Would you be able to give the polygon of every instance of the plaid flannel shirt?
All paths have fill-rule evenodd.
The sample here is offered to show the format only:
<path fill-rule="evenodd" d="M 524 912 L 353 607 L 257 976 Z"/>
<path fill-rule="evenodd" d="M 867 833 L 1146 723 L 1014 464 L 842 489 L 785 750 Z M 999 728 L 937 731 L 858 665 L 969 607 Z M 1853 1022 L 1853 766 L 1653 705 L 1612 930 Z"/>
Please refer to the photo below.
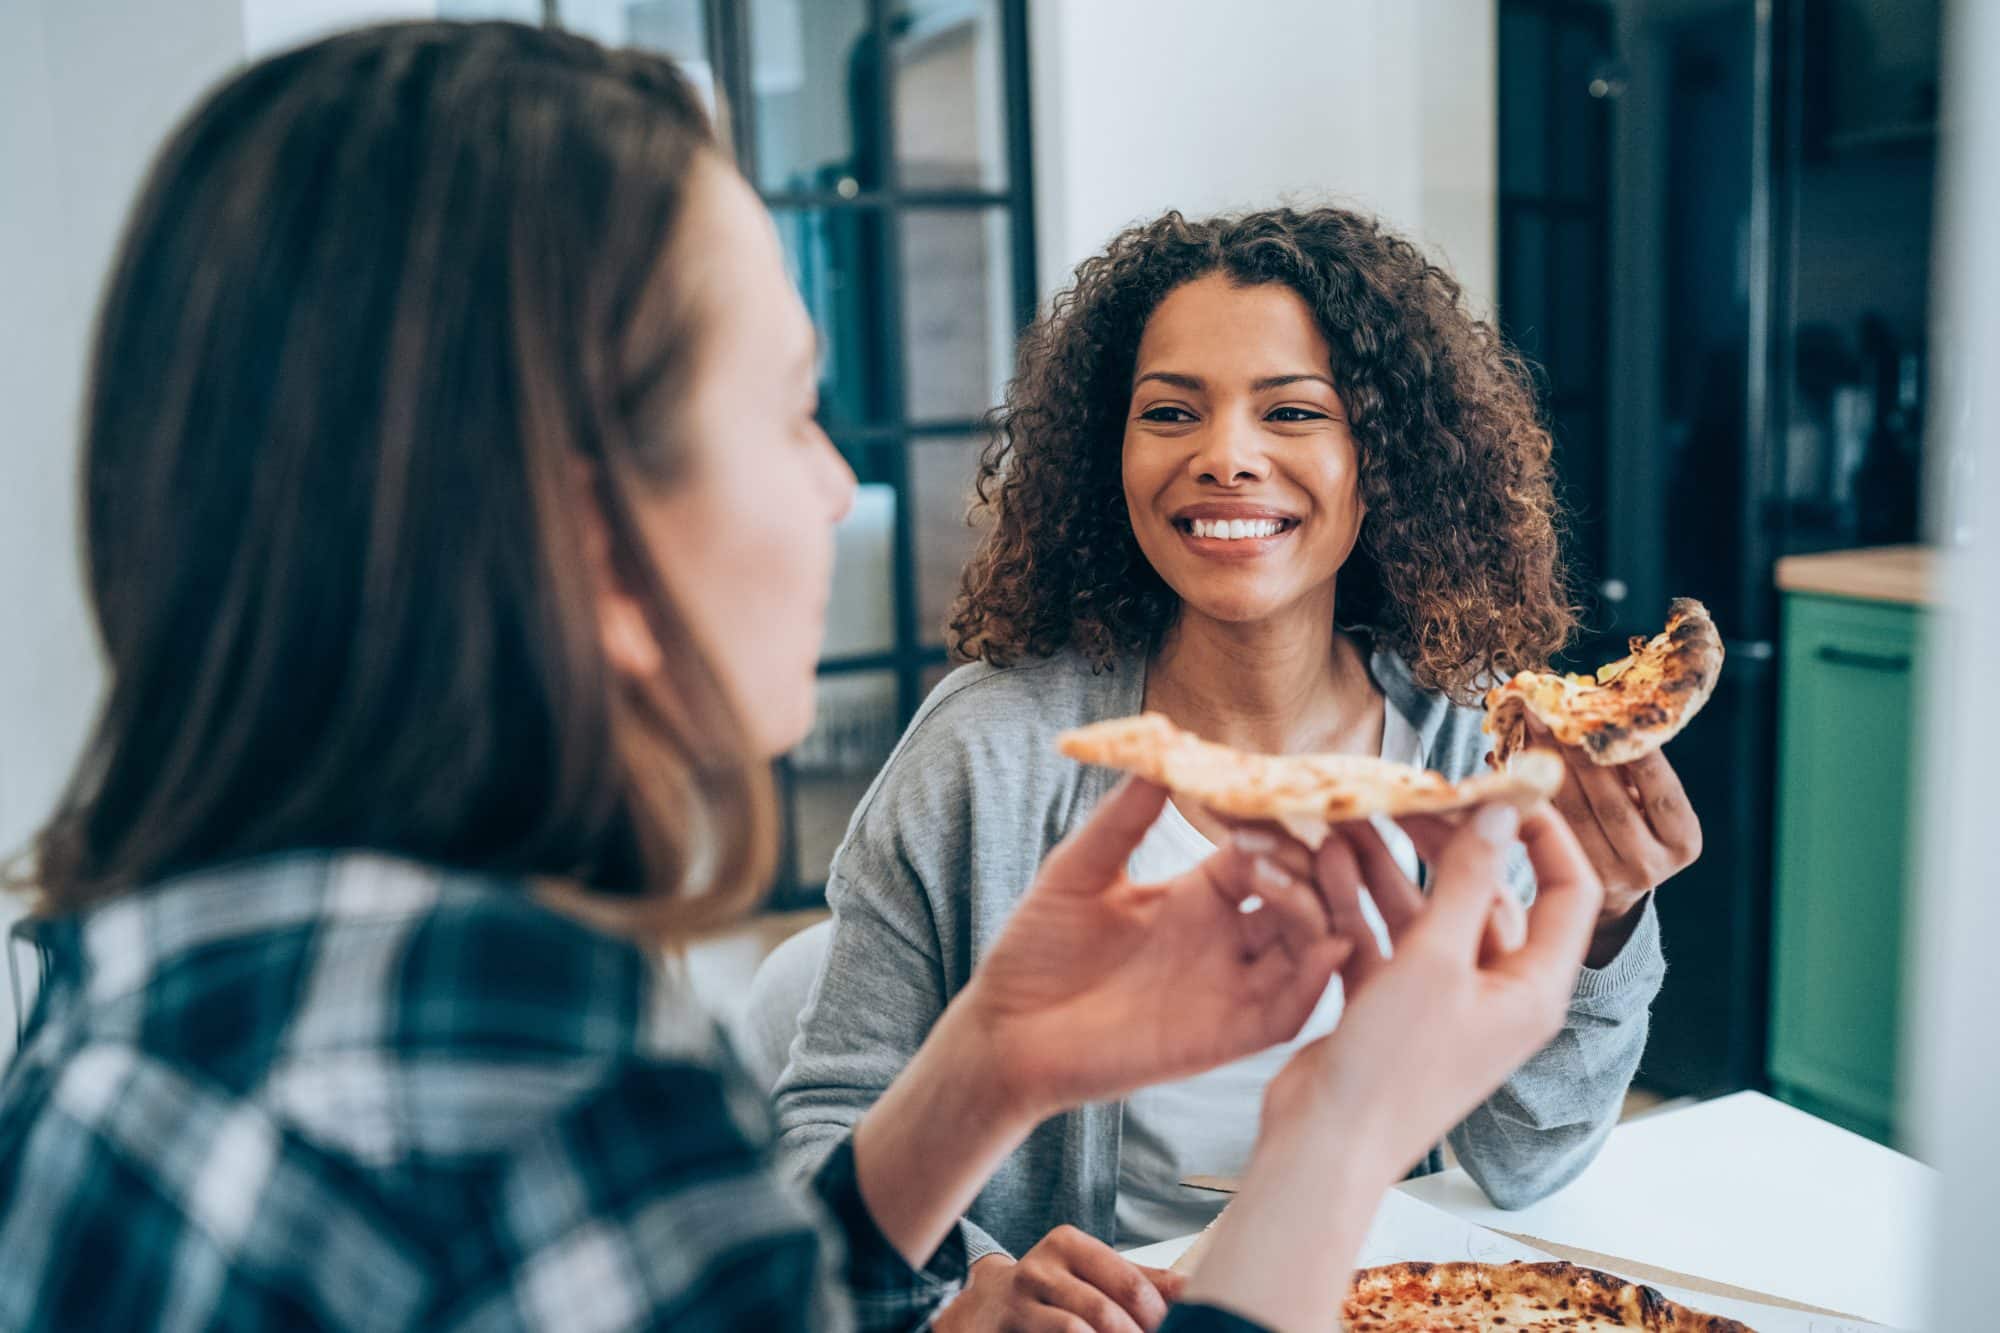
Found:
<path fill-rule="evenodd" d="M 0 1086 L 0 1329 L 291 1328 L 514 1330 L 893 1328 L 920 1324 L 963 1280 L 963 1247 L 951 1240 L 923 1271 L 913 1271 L 877 1231 L 857 1191 L 851 1151 L 838 1152 L 814 1181 L 817 1203 L 782 1183 L 767 1163 L 768 1114 L 715 1033 L 637 949 L 541 908 L 522 887 L 366 855 L 297 855 L 186 877 L 34 929 L 49 970 L 23 1045 Z"/>

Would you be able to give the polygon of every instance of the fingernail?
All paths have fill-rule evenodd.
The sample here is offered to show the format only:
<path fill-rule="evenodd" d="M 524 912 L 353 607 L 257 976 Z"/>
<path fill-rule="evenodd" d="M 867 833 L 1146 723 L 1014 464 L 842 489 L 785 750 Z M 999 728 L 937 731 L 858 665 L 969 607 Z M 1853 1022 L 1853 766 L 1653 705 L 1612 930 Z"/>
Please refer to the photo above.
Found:
<path fill-rule="evenodd" d="M 1262 888 L 1269 890 L 1281 890 L 1291 886 L 1297 881 L 1291 874 L 1275 863 L 1262 857 L 1257 857 L 1253 864 L 1253 879 Z"/>
<path fill-rule="evenodd" d="M 1252 829 L 1239 829 L 1232 833 L 1231 840 L 1239 850 L 1250 856 L 1266 855 L 1276 851 L 1278 847 L 1278 840 L 1272 834 Z"/>
<path fill-rule="evenodd" d="M 1483 806 L 1475 815 L 1471 825 L 1476 836 L 1496 848 L 1503 847 L 1512 841 L 1519 827 L 1519 812 L 1512 804 L 1496 803 Z"/>

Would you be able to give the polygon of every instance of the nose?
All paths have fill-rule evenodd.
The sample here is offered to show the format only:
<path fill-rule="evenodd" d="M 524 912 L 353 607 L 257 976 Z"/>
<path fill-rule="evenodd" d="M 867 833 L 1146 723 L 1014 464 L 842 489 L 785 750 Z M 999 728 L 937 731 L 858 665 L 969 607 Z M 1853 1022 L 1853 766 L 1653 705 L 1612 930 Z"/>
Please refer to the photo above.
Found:
<path fill-rule="evenodd" d="M 1269 460 L 1255 424 L 1231 414 L 1218 416 L 1199 439 L 1189 465 L 1196 480 L 1210 485 L 1232 486 L 1264 480 L 1269 476 Z"/>

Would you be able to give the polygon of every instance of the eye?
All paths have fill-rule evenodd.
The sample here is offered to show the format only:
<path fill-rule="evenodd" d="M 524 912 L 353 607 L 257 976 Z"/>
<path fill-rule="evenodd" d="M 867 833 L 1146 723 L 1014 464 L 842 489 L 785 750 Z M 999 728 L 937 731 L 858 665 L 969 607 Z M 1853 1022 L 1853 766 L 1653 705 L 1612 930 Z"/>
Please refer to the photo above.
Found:
<path fill-rule="evenodd" d="M 1180 424 L 1195 421 L 1194 415 L 1182 407 L 1162 404 L 1147 410 L 1140 415 L 1141 420 L 1170 424 Z"/>
<path fill-rule="evenodd" d="M 1274 409 L 1266 415 L 1266 420 L 1285 423 L 1291 423 L 1330 419 L 1330 414 L 1306 407 L 1292 406 L 1283 406 Z"/>

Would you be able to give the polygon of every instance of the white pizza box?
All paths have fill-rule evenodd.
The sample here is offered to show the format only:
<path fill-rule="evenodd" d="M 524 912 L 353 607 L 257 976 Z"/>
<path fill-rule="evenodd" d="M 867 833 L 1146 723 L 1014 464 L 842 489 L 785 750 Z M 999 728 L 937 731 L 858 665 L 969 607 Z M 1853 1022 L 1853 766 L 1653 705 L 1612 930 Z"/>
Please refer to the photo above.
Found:
<path fill-rule="evenodd" d="M 1395 1189 L 1387 1193 L 1358 1256 L 1359 1267 L 1403 1261 L 1506 1263 L 1512 1261 L 1539 1261 L 1559 1257 L 1518 1239 L 1472 1224 Z M 1690 1308 L 1734 1318 L 1758 1333 L 1881 1333 L 1879 1326 L 1828 1315 L 1772 1306 L 1727 1295 L 1652 1280 L 1651 1275 L 1622 1272 L 1619 1263 L 1601 1262 L 1592 1265 L 1631 1279 L 1648 1281 L 1670 1298 Z M 1204 1250 L 1203 1233 L 1128 1251 L 1127 1257 L 1138 1263 L 1189 1272 Z"/>
<path fill-rule="evenodd" d="M 1537 1204 L 1512 1212 L 1495 1208 L 1462 1170 L 1406 1182 L 1400 1189 L 1469 1222 L 1527 1238 L 1534 1243 L 1613 1259 L 1604 1267 L 1644 1266 L 1638 1277 L 1656 1273 L 1792 1304 L 1906 1328 L 1921 1327 L 1936 1173 L 1913 1159 L 1757 1093 L 1741 1093 L 1623 1124 L 1580 1179 Z"/>

